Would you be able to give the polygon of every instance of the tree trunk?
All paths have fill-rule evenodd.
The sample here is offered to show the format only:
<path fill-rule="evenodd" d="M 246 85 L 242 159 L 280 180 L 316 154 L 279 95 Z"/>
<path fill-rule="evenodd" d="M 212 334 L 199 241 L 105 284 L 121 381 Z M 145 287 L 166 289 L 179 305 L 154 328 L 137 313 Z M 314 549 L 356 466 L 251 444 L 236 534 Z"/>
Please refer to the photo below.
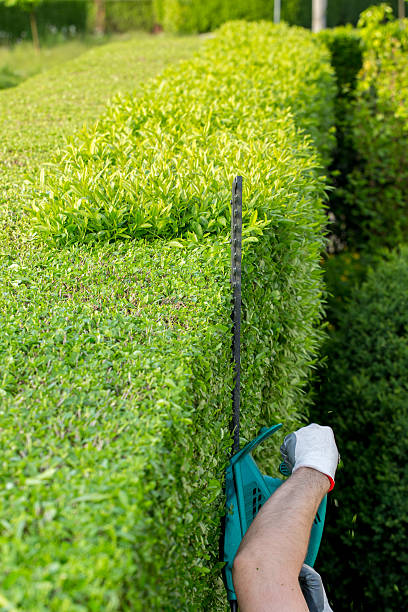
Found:
<path fill-rule="evenodd" d="M 279 22 L 280 24 L 281 6 L 281 0 L 274 0 L 274 23 L 278 24 Z"/>
<path fill-rule="evenodd" d="M 105 4 L 105 0 L 94 0 L 95 4 L 95 34 L 102 35 L 105 33 L 106 11 Z"/>
<path fill-rule="evenodd" d="M 312 5 L 312 32 L 318 32 L 326 27 L 326 18 L 327 0 L 313 0 Z"/>
<path fill-rule="evenodd" d="M 405 0 L 399 0 L 398 5 L 398 15 L 399 19 L 404 19 L 405 17 Z"/>
<path fill-rule="evenodd" d="M 30 11 L 30 23 L 33 42 L 34 47 L 37 53 L 39 53 L 40 49 L 40 44 L 38 32 L 36 16 L 34 11 Z"/>

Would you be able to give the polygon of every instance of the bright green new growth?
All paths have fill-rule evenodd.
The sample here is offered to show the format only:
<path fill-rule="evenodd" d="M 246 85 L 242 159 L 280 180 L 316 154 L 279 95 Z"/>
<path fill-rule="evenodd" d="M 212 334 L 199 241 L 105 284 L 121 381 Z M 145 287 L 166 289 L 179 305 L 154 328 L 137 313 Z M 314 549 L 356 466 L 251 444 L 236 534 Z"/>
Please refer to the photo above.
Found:
<path fill-rule="evenodd" d="M 37 232 L 60 248 L 32 244 L 28 254 L 11 243 L 2 261 L 0 356 L 3 366 L 0 420 L 4 484 L 0 507 L 2 520 L 0 593 L 13 605 L 34 611 L 83 612 L 90 610 L 215 610 L 219 529 L 223 507 L 222 480 L 230 446 L 228 431 L 231 392 L 228 206 L 232 176 L 241 172 L 245 182 L 245 250 L 243 279 L 242 438 L 253 437 L 261 425 L 283 420 L 288 431 L 299 423 L 305 404 L 302 389 L 316 355 L 321 334 L 316 328 L 321 312 L 320 255 L 322 244 L 324 182 L 319 165 L 330 149 L 334 84 L 326 51 L 306 32 L 267 25 L 234 24 L 224 27 L 202 56 L 169 71 L 139 98 L 119 98 L 97 125 L 73 140 L 43 180 L 52 197 L 44 195 L 33 218 Z M 276 466 L 278 439 L 270 447 L 269 463 Z M 115 240 L 125 236 L 143 237 L 135 240 Z M 195 155 L 189 150 L 196 139 Z"/>
<path fill-rule="evenodd" d="M 243 174 L 245 189 L 245 225 L 255 231 L 263 227 L 261 220 L 277 215 L 297 214 L 290 210 L 302 196 L 291 201 L 278 196 L 286 179 L 280 169 L 288 164 L 294 141 L 304 140 L 297 153 L 302 158 L 313 156 L 305 139 L 298 139 L 292 120 L 311 134 L 321 152 L 326 156 L 333 142 L 329 132 L 331 118 L 332 76 L 327 64 L 321 65 L 317 47 L 303 31 L 294 29 L 236 23 L 222 28 L 216 39 L 208 42 L 204 55 L 169 71 L 148 86 L 143 98 L 123 97 L 115 99 L 108 112 L 95 126 L 80 133 L 62 152 L 58 161 L 43 176 L 43 198 L 31 210 L 35 229 L 41 236 L 58 244 L 142 237 L 178 238 L 183 236 L 198 240 L 206 235 L 224 232 L 228 226 L 230 182 L 234 174 Z M 298 174 L 314 172 L 315 160 L 310 160 L 304 170 L 300 161 L 296 166 Z M 297 61 L 298 49 L 301 43 L 304 62 Z M 322 101 L 317 94 L 320 86 L 326 86 Z"/>

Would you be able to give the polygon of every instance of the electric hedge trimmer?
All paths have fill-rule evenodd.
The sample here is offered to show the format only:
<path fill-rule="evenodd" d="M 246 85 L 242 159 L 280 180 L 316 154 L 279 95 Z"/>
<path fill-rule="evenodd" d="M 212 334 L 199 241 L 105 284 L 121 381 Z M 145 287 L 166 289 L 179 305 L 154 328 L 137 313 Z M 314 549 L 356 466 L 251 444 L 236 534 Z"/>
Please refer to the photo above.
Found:
<path fill-rule="evenodd" d="M 240 376 L 240 338 L 241 316 L 241 271 L 242 249 L 242 177 L 238 176 L 234 180 L 232 189 L 231 234 L 231 282 L 233 297 L 232 317 L 233 321 L 233 332 L 232 353 L 234 370 L 233 405 L 233 414 L 231 424 L 233 439 L 232 455 L 226 473 L 226 511 L 223 553 L 224 569 L 224 580 L 232 612 L 239 610 L 232 578 L 232 568 L 234 559 L 242 539 L 251 523 L 262 506 L 284 480 L 263 475 L 251 455 L 252 451 L 271 435 L 281 428 L 282 424 L 262 428 L 259 435 L 239 451 Z M 314 520 L 305 563 L 313 567 L 319 548 L 322 535 L 326 510 L 326 497 L 324 497 Z M 282 463 L 279 469 L 284 476 L 288 476 Z"/>

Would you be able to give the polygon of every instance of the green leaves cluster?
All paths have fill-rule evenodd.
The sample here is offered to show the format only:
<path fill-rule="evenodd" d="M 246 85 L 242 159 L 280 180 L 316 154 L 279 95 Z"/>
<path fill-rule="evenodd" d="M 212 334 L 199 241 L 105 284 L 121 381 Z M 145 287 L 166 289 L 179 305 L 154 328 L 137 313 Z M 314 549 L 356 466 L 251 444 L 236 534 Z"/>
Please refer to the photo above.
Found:
<path fill-rule="evenodd" d="M 2 0 L 0 1 L 9 7 L 16 6 L 20 7 L 24 10 L 31 11 L 44 2 L 44 0 Z"/>
<path fill-rule="evenodd" d="M 349 184 L 345 193 L 345 201 L 348 209 L 349 243 L 352 247 L 360 249 L 377 250 L 385 246 L 392 248 L 408 239 L 408 198 L 408 173 L 405 162 L 408 143 L 408 113 L 406 100 L 408 88 L 408 20 L 400 21 L 392 20 L 392 10 L 381 4 L 364 12 L 359 23 L 359 31 L 364 44 L 364 60 L 356 92 L 356 99 L 352 109 L 352 139 L 356 155 L 356 163 L 348 178 Z"/>
<path fill-rule="evenodd" d="M 92 250 L 83 247 L 55 252 L 37 248 L 18 254 L 11 244 L 1 264 L 0 333 L 1 378 L 0 415 L 2 461 L 0 506 L 1 524 L 0 545 L 3 567 L 0 579 L 1 600 L 23 610 L 60 610 L 64 611 L 179 608 L 182 602 L 197 600 L 210 592 L 210 584 L 200 583 L 200 575 L 214 564 L 221 499 L 220 474 L 230 442 L 227 436 L 230 400 L 230 334 L 225 324 L 230 314 L 228 273 L 222 262 L 210 262 L 208 246 L 184 252 L 156 242 L 153 246 L 133 244 Z"/>
<path fill-rule="evenodd" d="M 157 22 L 161 24 L 165 30 L 180 33 L 189 33 L 206 32 L 214 30 L 227 21 L 238 19 L 255 20 L 268 19 L 272 21 L 274 8 L 272 3 L 265 0 L 254 0 L 249 3 L 242 0 L 209 0 L 205 3 L 198 0 L 153 0 L 153 7 Z"/>
<path fill-rule="evenodd" d="M 232 176 L 244 175 L 245 199 L 242 376 L 242 432 L 245 439 L 270 422 L 283 421 L 287 431 L 300 422 L 305 404 L 303 388 L 319 346 L 322 291 L 319 261 L 323 242 L 325 181 L 322 166 L 332 145 L 334 83 L 326 50 L 306 32 L 263 24 L 234 23 L 224 27 L 197 58 L 169 70 L 141 95 L 119 97 L 97 124 L 75 136 L 43 178 L 42 197 L 33 212 L 34 228 L 48 243 L 27 242 L 21 250 L 11 240 L 1 258 L 0 326 L 2 466 L 0 552 L 2 561 L 0 592 L 9 605 L 39 611 L 215 609 L 220 519 L 223 511 L 222 481 L 231 443 L 228 431 L 232 378 L 230 358 L 229 203 Z M 275 465 L 279 441 L 274 441 L 263 462 Z"/>
<path fill-rule="evenodd" d="M 297 138 L 296 127 L 301 127 L 312 136 L 325 161 L 332 146 L 331 124 L 333 87 L 331 71 L 326 62 L 321 63 L 322 53 L 304 32 L 286 27 L 276 28 L 269 24 L 234 23 L 224 27 L 214 40 L 208 41 L 205 52 L 193 61 L 167 71 L 164 76 L 150 84 L 142 97 L 123 96 L 115 99 L 107 112 L 93 127 L 84 129 L 63 150 L 54 164 L 43 172 L 38 201 L 29 209 L 35 232 L 57 245 L 143 237 L 148 239 L 185 237 L 194 241 L 228 231 L 230 187 L 232 176 L 243 174 L 245 189 L 244 225 L 252 227 L 255 235 L 261 231 L 274 209 L 280 210 L 287 202 L 280 194 L 289 178 L 278 169 L 287 164 L 293 140 L 302 140 L 302 157 L 309 157 L 307 138 Z M 305 62 L 296 61 L 301 46 Z"/>

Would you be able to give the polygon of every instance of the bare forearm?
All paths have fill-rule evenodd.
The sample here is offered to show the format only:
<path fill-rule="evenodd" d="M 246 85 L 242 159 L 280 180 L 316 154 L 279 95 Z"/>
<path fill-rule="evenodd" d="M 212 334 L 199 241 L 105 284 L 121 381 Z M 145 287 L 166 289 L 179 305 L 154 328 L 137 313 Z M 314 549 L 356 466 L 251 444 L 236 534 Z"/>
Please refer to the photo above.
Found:
<path fill-rule="evenodd" d="M 308 609 L 298 584 L 298 576 L 306 555 L 313 520 L 320 502 L 329 489 L 329 481 L 326 476 L 315 470 L 308 468 L 299 468 L 270 498 L 257 515 L 243 539 L 235 560 L 233 577 L 241 612 L 306 612 Z"/>

